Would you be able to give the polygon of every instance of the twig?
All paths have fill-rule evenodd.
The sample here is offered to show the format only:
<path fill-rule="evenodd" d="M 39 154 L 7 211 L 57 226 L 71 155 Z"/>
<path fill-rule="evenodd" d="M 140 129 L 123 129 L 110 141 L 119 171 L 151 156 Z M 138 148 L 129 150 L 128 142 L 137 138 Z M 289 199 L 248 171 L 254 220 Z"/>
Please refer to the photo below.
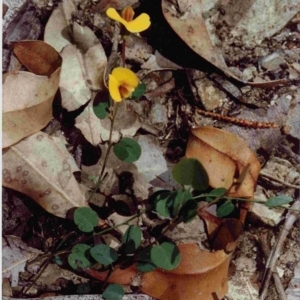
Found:
<path fill-rule="evenodd" d="M 300 213 L 295 211 L 290 211 L 287 215 L 284 225 L 275 244 L 274 248 L 273 248 L 266 265 L 265 272 L 263 277 L 263 281 L 262 288 L 260 294 L 260 298 L 261 300 L 265 299 L 269 284 L 270 283 L 271 275 L 273 275 L 276 262 L 280 254 L 285 240 L 294 223 L 297 219 L 299 217 Z M 300 198 L 298 198 L 291 207 L 294 209 L 300 210 Z M 274 280 L 276 280 L 277 281 L 278 280 L 274 278 Z M 281 298 L 284 299 L 286 298 Z"/>
<path fill-rule="evenodd" d="M 232 117 L 224 116 L 220 114 L 206 111 L 200 109 L 196 109 L 196 115 L 198 112 L 198 114 L 210 117 L 221 121 L 225 121 L 236 125 L 245 127 L 250 128 L 260 129 L 269 128 L 277 128 L 280 127 L 276 124 L 272 122 L 262 122 L 254 121 L 243 119 Z"/>
<path fill-rule="evenodd" d="M 264 172 L 262 169 L 260 172 L 260 175 L 271 180 L 286 186 L 292 188 L 296 189 L 300 189 L 300 185 L 296 185 L 285 182 L 280 179 L 277 178 Z"/>

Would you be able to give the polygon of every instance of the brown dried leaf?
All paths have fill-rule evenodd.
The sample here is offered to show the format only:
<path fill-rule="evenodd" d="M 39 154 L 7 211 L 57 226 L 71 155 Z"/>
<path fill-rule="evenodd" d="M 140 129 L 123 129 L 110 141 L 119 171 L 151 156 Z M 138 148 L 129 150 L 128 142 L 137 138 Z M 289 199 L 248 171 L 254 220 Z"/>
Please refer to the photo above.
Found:
<path fill-rule="evenodd" d="M 49 76 L 61 66 L 62 59 L 58 53 L 53 47 L 42 41 L 22 41 L 13 43 L 13 49 L 16 56 L 29 71 L 37 75 L 42 75 Z"/>
<path fill-rule="evenodd" d="M 52 105 L 53 99 L 58 88 L 60 75 L 60 67 L 50 77 L 40 76 L 27 72 L 20 71 L 16 72 L 11 72 L 4 75 L 3 94 L 3 141 L 2 146 L 3 148 L 8 147 L 26 137 L 40 130 L 47 125 L 52 118 Z"/>
<path fill-rule="evenodd" d="M 223 57 L 221 50 L 216 47 L 212 42 L 209 34 L 204 20 L 202 16 L 202 8 L 199 0 L 190 0 L 189 3 L 190 4 L 186 9 L 184 14 L 185 18 L 178 18 L 171 5 L 168 1 L 162 0 L 162 10 L 165 18 L 172 28 L 185 43 L 194 51 L 202 57 L 232 77 L 237 78 L 231 72 L 228 68 Z M 184 4 L 185 1 L 178 1 Z"/>
<path fill-rule="evenodd" d="M 74 160 L 70 155 L 65 146 L 61 144 L 59 139 L 53 138 L 42 132 L 38 132 L 11 147 L 3 154 L 3 185 L 23 193 L 29 196 L 49 212 L 60 217 L 65 217 L 68 210 L 74 207 L 87 206 L 85 199 L 73 174 L 78 169 Z"/>
<path fill-rule="evenodd" d="M 253 197 L 257 179 L 260 171 L 260 164 L 255 155 L 248 147 L 246 143 L 240 138 L 233 134 L 217 128 L 207 126 L 192 130 L 189 139 L 186 151 L 186 156 L 189 158 L 197 158 L 202 164 L 208 173 L 209 179 L 209 185 L 214 188 L 223 187 L 227 189 L 236 181 L 248 164 L 250 166 L 249 171 L 240 185 L 232 187 L 228 193 L 229 196 L 251 198 Z"/>
<path fill-rule="evenodd" d="M 156 270 L 152 272 L 142 274 L 141 283 L 140 287 L 141 291 L 157 299 L 168 300 L 192 300 L 199 299 L 200 294 L 202 299 L 208 300 L 221 299 L 227 292 L 227 280 L 228 266 L 230 261 L 231 255 L 227 255 L 223 250 L 211 253 L 205 250 L 201 250 L 197 244 L 182 244 L 178 245 L 181 255 L 181 261 L 179 266 L 173 271 L 168 271 Z M 108 282 L 122 284 L 131 284 L 138 273 L 134 265 L 125 269 L 117 267 L 108 278 Z M 85 270 L 89 275 L 101 281 L 105 280 L 109 272 L 100 272 L 93 270 Z"/>

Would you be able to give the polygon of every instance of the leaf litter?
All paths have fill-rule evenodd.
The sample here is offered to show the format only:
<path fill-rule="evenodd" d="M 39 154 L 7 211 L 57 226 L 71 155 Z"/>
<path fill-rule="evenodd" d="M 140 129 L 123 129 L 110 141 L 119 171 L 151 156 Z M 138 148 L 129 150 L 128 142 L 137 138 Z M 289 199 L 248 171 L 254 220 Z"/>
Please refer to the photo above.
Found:
<path fill-rule="evenodd" d="M 168 1 L 163 1 L 162 5 L 169 5 L 163 12 L 167 20 L 171 26 L 189 47 L 197 40 L 199 44 L 196 53 L 223 71 L 231 77 L 247 83 L 250 88 L 241 91 L 238 83 L 234 90 L 224 86 L 224 94 L 219 94 L 224 98 L 209 108 L 211 101 L 204 93 L 200 94 L 199 104 L 207 102 L 206 109 L 227 114 L 225 104 L 230 103 L 229 112 L 237 98 L 240 102 L 236 104 L 244 109 L 238 117 L 257 120 L 265 122 L 274 121 L 284 127 L 284 134 L 295 139 L 299 138 L 296 133 L 298 115 L 296 110 L 297 104 L 297 91 L 293 77 L 298 72 L 294 57 L 289 63 L 295 67 L 296 73 L 289 69 L 290 90 L 284 87 L 280 87 L 277 83 L 284 83 L 288 74 L 280 71 L 282 60 L 273 69 L 266 64 L 262 65 L 264 69 L 256 68 L 255 58 L 251 57 L 246 65 L 248 74 L 253 79 L 253 83 L 245 80 L 237 63 L 241 56 L 232 57 L 231 68 L 228 67 L 229 57 L 235 51 L 241 51 L 240 55 L 249 56 L 249 48 L 253 42 L 264 43 L 264 37 L 270 38 L 269 33 L 265 32 L 258 36 L 252 32 L 247 36 L 243 31 L 248 21 L 252 29 L 251 21 L 247 15 L 240 18 L 241 22 L 230 31 L 230 39 L 223 41 L 223 51 L 230 46 L 233 51 L 224 56 L 220 50 L 220 45 L 211 34 L 211 26 L 220 21 L 220 14 L 223 7 L 218 7 L 211 3 L 190 1 L 172 1 L 174 6 L 170 6 Z M 174 144 L 173 148 L 174 162 L 184 150 L 178 143 L 178 135 L 182 135 L 181 139 L 186 143 L 188 139 L 186 128 L 189 124 L 195 125 L 194 114 L 187 105 L 188 94 L 185 86 L 176 79 L 175 84 L 176 90 L 169 89 L 169 94 L 160 94 L 161 99 L 157 101 L 156 89 L 160 87 L 161 68 L 171 69 L 175 66 L 158 67 L 156 63 L 146 65 L 147 71 L 144 75 L 148 81 L 148 85 L 156 88 L 147 90 L 157 107 L 166 108 L 164 115 L 169 119 L 169 125 L 165 117 L 162 123 L 158 117 L 158 111 L 150 102 L 151 114 L 147 110 L 145 99 L 136 105 L 124 105 L 119 116 L 121 121 L 113 135 L 113 141 L 117 142 L 121 137 L 136 136 L 135 140 L 142 142 L 142 156 L 136 163 L 128 165 L 116 161 L 113 155 L 107 166 L 107 175 L 104 182 L 100 187 L 100 195 L 104 196 L 104 204 L 100 209 L 109 211 L 106 217 L 116 215 L 115 222 L 120 223 L 124 217 L 113 212 L 117 209 L 109 206 L 107 198 L 115 194 L 117 201 L 122 201 L 132 209 L 138 206 L 143 206 L 143 200 L 148 198 L 150 192 L 169 185 L 174 186 L 174 182 L 170 181 L 170 167 L 173 163 L 166 163 L 162 154 L 161 146 L 157 146 L 156 136 L 146 136 L 140 128 L 157 132 L 161 131 L 159 139 L 163 147 L 167 150 L 169 145 Z M 59 52 L 63 58 L 62 72 L 60 83 L 60 90 L 62 97 L 62 107 L 72 112 L 85 107 L 83 113 L 79 114 L 75 121 L 75 126 L 81 130 L 84 136 L 92 145 L 97 146 L 101 142 L 102 154 L 102 159 L 105 152 L 104 142 L 108 140 L 109 121 L 96 119 L 93 113 L 93 99 L 96 91 L 104 89 L 102 78 L 103 78 L 107 61 L 104 52 L 108 50 L 103 37 L 99 39 L 90 28 L 82 25 L 86 22 L 83 16 L 81 25 L 74 23 L 74 16 L 86 9 L 90 9 L 97 13 L 112 5 L 119 5 L 121 9 L 129 3 L 125 1 L 105 1 L 99 5 L 91 7 L 65 0 L 54 11 L 46 27 L 45 40 Z M 238 257 L 233 252 L 234 248 L 243 249 L 243 233 L 240 242 L 236 241 L 240 235 L 240 230 L 232 231 L 231 228 L 241 228 L 241 222 L 245 221 L 243 213 L 240 221 L 233 219 L 233 227 L 230 220 L 221 222 L 213 210 L 206 211 L 204 206 L 198 213 L 208 228 L 208 242 L 217 252 L 209 252 L 204 240 L 201 250 L 195 243 L 189 244 L 184 243 L 179 245 L 183 259 L 178 269 L 166 273 L 159 270 L 144 274 L 139 285 L 141 291 L 159 299 L 198 299 L 200 292 L 209 300 L 212 292 L 222 297 L 227 291 L 228 266 L 231 259 L 238 265 L 237 273 L 243 269 L 243 265 L 247 266 L 247 259 L 234 259 Z M 50 212 L 64 218 L 68 209 L 74 206 L 85 206 L 85 198 L 73 174 L 74 171 L 79 171 L 75 166 L 74 162 L 66 148 L 57 156 L 56 146 L 52 138 L 39 131 L 35 136 L 42 135 L 47 142 L 40 149 L 36 147 L 39 143 L 29 137 L 8 149 L 4 154 L 4 164 L 9 172 L 4 173 L 4 180 L 11 181 L 9 187 L 13 188 L 29 195 Z M 279 129 L 263 129 L 265 134 L 260 135 L 261 129 L 254 129 L 242 128 L 220 121 L 212 123 L 233 132 L 236 127 L 236 133 L 246 141 L 241 144 L 239 138 L 229 138 L 229 133 L 225 133 L 214 147 L 218 154 L 223 153 L 217 163 L 220 167 L 218 174 L 209 175 L 213 179 L 217 179 L 223 168 L 227 171 L 231 168 L 231 176 L 222 179 L 230 180 L 226 186 L 228 187 L 241 176 L 243 170 L 247 164 L 245 160 L 245 153 L 251 153 L 249 163 L 254 172 L 250 171 L 250 177 L 244 192 L 233 194 L 240 197 L 252 197 L 259 173 L 260 164 L 252 151 L 264 151 L 269 154 L 271 149 L 275 147 L 275 155 L 280 155 L 277 145 L 284 137 L 279 138 L 280 133 Z M 39 169 L 41 163 L 40 159 L 44 154 L 46 162 L 51 162 L 50 167 L 42 177 L 46 179 L 43 183 L 38 175 L 33 176 L 31 187 L 25 191 L 18 173 L 18 166 L 11 163 L 17 158 L 11 153 L 19 153 L 21 158 L 20 163 L 30 166 L 34 171 Z M 117 267 L 108 281 L 124 284 L 134 284 L 134 280 L 137 273 L 134 268 L 121 269 Z M 148 47 L 146 42 L 141 48 L 134 49 L 127 63 L 136 66 L 153 57 L 149 48 L 143 52 Z M 58 193 L 53 199 L 44 194 L 42 198 L 47 198 L 47 203 L 38 199 L 37 191 L 39 186 L 43 188 L 61 186 L 57 189 Z M 249 103 L 243 99 L 248 97 L 247 91 L 256 91 L 256 97 L 252 97 L 251 103 L 257 104 L 263 111 L 267 111 L 262 118 L 249 107 L 242 105 Z M 291 13 L 285 15 L 274 30 L 274 34 L 296 14 L 294 6 L 291 6 Z M 159 127 L 158 131 L 153 130 L 143 125 L 143 121 L 135 112 L 141 112 L 152 120 L 152 125 Z M 203 39 L 199 39 L 187 34 L 187 23 L 197 21 L 197 26 L 192 26 Z M 214 82 L 214 87 L 222 87 L 222 83 L 204 72 L 203 77 L 213 81 L 207 81 L 207 88 L 210 89 L 210 82 Z M 88 274 L 97 279 L 104 280 L 108 272 L 103 273 L 93 270 L 87 270 Z M 97 178 L 101 165 L 101 159 L 91 174 L 87 167 L 83 166 L 81 170 Z M 249 299 L 258 293 L 259 283 L 247 291 L 244 299 Z M 205 142 L 207 146 L 217 135 L 218 129 L 213 129 Z M 203 152 L 203 147 L 195 151 L 204 165 L 206 161 Z M 235 38 L 239 39 L 240 32 L 242 32 L 243 43 L 235 46 L 230 45 Z M 130 173 L 132 177 L 133 184 L 122 186 L 122 182 Z M 261 90 L 256 90 L 250 86 L 264 87 L 268 81 L 269 94 Z M 234 19 L 231 15 L 228 4 L 225 8 L 227 21 Z M 95 181 L 88 179 L 87 184 L 83 189 L 87 191 L 87 186 L 93 188 Z M 215 278 L 215 263 L 219 264 L 219 277 Z M 292 273 L 286 269 L 285 287 L 288 278 L 292 278 Z M 197 281 L 185 279 L 192 271 Z M 222 34 L 222 29 L 226 32 L 232 23 L 216 31 Z M 286 188 L 277 186 L 276 191 L 287 193 Z M 59 200 L 59 211 L 50 207 Z M 251 259 L 252 268 L 249 272 L 259 272 Z M 277 97 L 281 97 L 278 105 L 269 105 L 270 101 L 277 102 Z M 190 256 L 199 259 L 199 263 L 191 263 Z M 29 135 L 24 135 L 13 141 L 9 146 Z M 230 286 L 236 284 L 229 281 L 229 293 L 234 299 Z M 284 100 L 287 96 L 282 94 L 287 90 L 292 96 Z M 37 131 L 41 130 L 52 118 L 48 118 L 46 123 L 39 127 Z M 245 278 L 246 286 L 251 285 L 252 280 Z M 287 41 L 287 46 L 293 49 L 293 42 Z M 258 0 L 252 9 L 260 8 Z M 192 129 L 191 137 L 196 132 L 202 129 Z M 244 153 L 236 160 L 237 151 Z M 205 288 L 213 281 L 212 290 Z M 274 239 L 276 227 L 270 232 Z M 195 134 L 200 141 L 205 136 Z M 253 48 L 262 51 L 260 47 L 255 44 Z M 137 225 L 141 225 L 144 218 L 140 218 Z M 270 190 L 261 189 L 270 196 Z M 201 121 L 205 123 L 206 117 L 200 117 Z M 258 181 L 259 187 L 264 186 L 263 182 Z M 167 13 L 171 11 L 176 12 L 175 16 Z M 275 135 L 269 134 L 273 130 L 277 131 Z M 205 236 L 204 230 L 198 236 Z M 251 257 L 256 256 L 250 249 Z M 209 131 L 209 127 L 204 127 L 204 131 Z M 289 192 L 293 197 L 294 189 Z M 205 18 L 212 22 L 210 26 Z M 13 136 L 13 130 L 7 136 Z M 241 49 L 244 42 L 246 49 Z M 241 9 L 237 6 L 243 4 L 236 4 L 236 9 Z M 143 234 L 148 235 L 147 228 Z M 110 33 L 104 32 L 107 38 Z M 57 184 L 57 173 L 60 180 Z M 257 11 L 256 16 L 262 16 Z M 272 50 L 272 44 L 267 46 Z M 188 143 L 187 156 L 190 147 Z M 49 151 L 54 153 L 49 157 Z M 129 198 L 123 196 L 129 193 Z M 157 284 L 158 277 L 161 284 Z M 74 145 L 69 145 L 70 150 Z M 219 182 L 215 187 L 220 187 Z M 293 237 L 288 240 L 293 242 Z M 227 152 L 229 147 L 233 149 Z M 65 163 L 67 158 L 68 167 Z M 265 97 L 259 100 L 260 96 Z M 196 27 L 201 24 L 201 28 Z M 244 272 L 241 276 L 246 276 Z M 133 294 L 130 299 L 134 299 Z M 156 222 L 160 224 L 161 220 Z"/>

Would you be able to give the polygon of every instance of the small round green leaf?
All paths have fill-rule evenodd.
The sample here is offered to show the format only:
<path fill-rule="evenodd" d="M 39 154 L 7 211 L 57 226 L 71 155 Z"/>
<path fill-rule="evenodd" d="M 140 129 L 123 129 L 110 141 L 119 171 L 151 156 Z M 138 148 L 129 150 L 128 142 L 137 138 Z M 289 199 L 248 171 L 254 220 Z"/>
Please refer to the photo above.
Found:
<path fill-rule="evenodd" d="M 142 272 L 150 272 L 156 269 L 157 267 L 151 262 L 150 253 L 150 248 L 148 247 L 146 248 L 145 248 L 139 253 L 137 258 L 136 265 L 137 269 Z"/>
<path fill-rule="evenodd" d="M 99 244 L 91 248 L 90 251 L 91 256 L 98 262 L 105 266 L 110 264 L 114 262 L 118 259 L 118 255 L 116 251 L 112 248 L 107 245 L 103 244 Z"/>
<path fill-rule="evenodd" d="M 68 257 L 68 262 L 71 267 L 75 270 L 79 269 L 83 269 L 91 267 L 91 262 L 86 258 L 85 254 L 90 248 L 91 247 L 85 244 L 78 244 L 73 247 L 71 252 Z"/>
<path fill-rule="evenodd" d="M 168 201 L 168 197 L 171 195 L 168 195 L 167 198 L 161 200 L 156 202 L 155 205 L 155 210 L 160 216 L 167 217 L 167 218 L 171 217 L 170 211 L 168 206 L 167 205 Z"/>
<path fill-rule="evenodd" d="M 206 201 L 209 202 L 210 202 L 219 197 L 223 195 L 227 192 L 227 189 L 225 188 L 218 188 L 214 189 L 210 192 L 209 193 L 207 197 L 206 196 Z"/>
<path fill-rule="evenodd" d="M 114 153 L 121 161 L 125 162 L 130 163 L 134 162 L 138 160 L 141 154 L 141 148 L 139 144 L 134 140 L 130 138 L 122 138 L 118 143 L 114 145 L 113 149 Z"/>
<path fill-rule="evenodd" d="M 99 219 L 97 213 L 90 208 L 88 207 L 80 207 L 75 210 L 74 217 L 74 221 L 75 223 L 81 231 L 86 232 L 91 232 L 95 229 L 93 228 L 98 225 Z"/>
<path fill-rule="evenodd" d="M 192 194 L 187 190 L 181 190 L 181 189 L 174 192 L 174 196 L 173 199 L 169 199 L 172 197 L 169 197 L 168 201 L 172 201 L 171 206 L 170 204 L 170 209 L 172 213 L 172 217 L 173 217 L 177 216 L 179 211 L 183 205 L 186 201 L 193 198 Z"/>
<path fill-rule="evenodd" d="M 143 83 L 139 83 L 139 84 L 134 91 L 131 96 L 130 99 L 134 100 L 138 99 L 145 93 L 146 89 L 146 85 Z"/>
<path fill-rule="evenodd" d="M 223 203 L 217 210 L 217 216 L 220 217 L 224 217 L 230 214 L 234 209 L 234 204 L 230 201 Z"/>
<path fill-rule="evenodd" d="M 201 163 L 196 159 L 184 158 L 173 167 L 172 174 L 174 179 L 179 183 L 185 185 L 190 185 L 196 190 L 203 190 L 207 189 L 209 183 L 209 179 L 207 173 Z"/>
<path fill-rule="evenodd" d="M 123 298 L 125 294 L 124 290 L 122 286 L 117 284 L 111 284 L 107 286 L 107 287 L 102 294 L 105 299 L 110 300 L 119 300 Z"/>
<path fill-rule="evenodd" d="M 124 245 L 124 249 L 125 253 L 134 253 L 141 243 L 142 235 L 141 229 L 138 226 L 132 225 L 130 226 L 129 226 L 125 233 L 123 237 L 122 242 Z"/>
<path fill-rule="evenodd" d="M 151 248 L 150 253 L 151 262 L 159 268 L 166 270 L 172 270 L 176 268 L 179 265 L 181 258 L 180 252 L 178 248 L 175 244 L 168 242 L 164 242 L 160 245 L 158 245 Z"/>
<path fill-rule="evenodd" d="M 100 119 L 105 119 L 108 114 L 108 106 L 109 108 L 108 102 L 100 102 L 98 105 L 94 106 L 93 105 L 93 110 L 96 116 Z"/>
<path fill-rule="evenodd" d="M 293 198 L 289 196 L 282 195 L 280 196 L 275 196 L 270 198 L 266 201 L 265 205 L 269 207 L 275 207 L 287 204 L 293 201 Z"/>

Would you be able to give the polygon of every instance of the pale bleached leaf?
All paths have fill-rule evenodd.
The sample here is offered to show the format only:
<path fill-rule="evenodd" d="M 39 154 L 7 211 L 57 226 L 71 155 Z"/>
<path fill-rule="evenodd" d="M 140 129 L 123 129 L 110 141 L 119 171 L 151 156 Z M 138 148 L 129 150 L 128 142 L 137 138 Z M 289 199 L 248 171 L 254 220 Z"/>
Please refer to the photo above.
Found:
<path fill-rule="evenodd" d="M 4 186 L 21 192 L 29 196 L 50 213 L 60 217 L 65 217 L 68 210 L 74 207 L 87 206 L 85 199 L 73 174 L 75 170 L 73 159 L 68 152 L 66 148 L 63 148 L 61 144 L 57 144 L 55 139 L 42 132 L 38 132 L 23 140 L 14 146 L 10 147 L 3 155 L 3 184 Z"/>

